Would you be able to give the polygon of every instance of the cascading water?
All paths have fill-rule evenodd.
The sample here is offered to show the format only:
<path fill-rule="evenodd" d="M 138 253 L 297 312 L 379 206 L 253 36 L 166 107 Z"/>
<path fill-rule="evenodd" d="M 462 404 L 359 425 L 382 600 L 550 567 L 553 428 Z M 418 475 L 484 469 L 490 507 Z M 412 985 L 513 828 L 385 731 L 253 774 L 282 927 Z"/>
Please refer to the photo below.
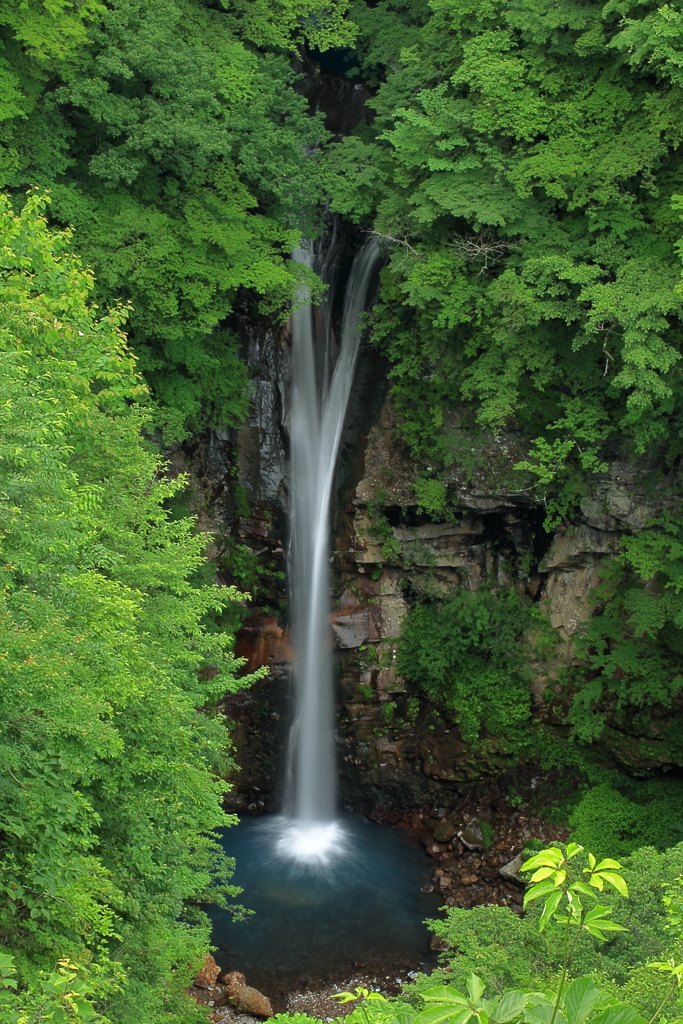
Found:
<path fill-rule="evenodd" d="M 360 322 L 377 258 L 377 242 L 371 239 L 356 256 L 346 288 L 338 356 L 334 360 L 329 300 L 315 311 L 308 303 L 292 317 L 293 379 L 291 414 L 291 533 L 289 573 L 293 613 L 293 638 L 298 657 L 295 667 L 295 715 L 290 739 L 288 793 L 278 852 L 295 860 L 323 863 L 332 852 L 339 851 L 344 840 L 336 820 L 336 776 L 331 657 L 329 635 L 329 513 L 337 457 L 360 341 Z M 311 249 L 296 250 L 294 258 L 325 275 L 325 267 Z"/>
<path fill-rule="evenodd" d="M 293 388 L 291 408 L 291 536 L 289 563 L 294 641 L 298 656 L 295 666 L 295 714 L 291 735 L 285 812 L 280 816 L 243 819 L 237 828 L 227 829 L 223 840 L 226 853 L 236 859 L 235 883 L 244 887 L 246 905 L 256 911 L 254 917 L 235 922 L 229 910 L 213 907 L 213 939 L 222 968 L 246 972 L 251 982 L 269 993 L 311 985 L 311 978 L 339 981 L 364 963 L 369 971 L 399 972 L 425 968 L 429 955 L 425 917 L 436 911 L 440 897 L 424 893 L 433 869 L 430 857 L 403 832 L 371 823 L 358 814 L 336 814 L 336 769 L 329 613 L 329 520 L 337 458 L 360 341 L 360 316 L 364 308 L 377 259 L 377 245 L 372 241 L 356 256 L 346 288 L 338 350 L 331 324 L 331 297 L 317 307 L 306 306 L 293 315 Z M 294 254 L 333 286 L 334 239 L 327 250 L 327 261 L 307 249 Z"/>

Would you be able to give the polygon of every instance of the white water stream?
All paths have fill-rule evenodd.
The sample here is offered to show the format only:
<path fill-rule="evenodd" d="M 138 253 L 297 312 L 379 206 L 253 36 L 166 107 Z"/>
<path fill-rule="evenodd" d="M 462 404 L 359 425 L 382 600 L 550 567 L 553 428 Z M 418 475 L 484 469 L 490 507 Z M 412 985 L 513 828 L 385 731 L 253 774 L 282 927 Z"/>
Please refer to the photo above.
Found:
<path fill-rule="evenodd" d="M 335 359 L 335 342 L 330 319 L 331 299 L 314 309 L 309 304 L 298 310 L 292 317 L 293 381 L 291 416 L 291 536 L 289 556 L 289 575 L 292 604 L 293 637 L 298 659 L 293 667 L 295 683 L 295 712 L 290 741 L 286 813 L 279 820 L 277 851 L 288 859 L 311 864 L 323 864 L 344 848 L 343 832 L 335 820 L 337 783 L 330 628 L 329 531 L 330 507 L 337 457 L 360 341 L 360 322 L 377 258 L 377 242 L 372 240 L 357 254 L 346 286 L 339 349 Z M 312 250 L 299 249 L 293 257 L 326 277 L 326 265 Z"/>

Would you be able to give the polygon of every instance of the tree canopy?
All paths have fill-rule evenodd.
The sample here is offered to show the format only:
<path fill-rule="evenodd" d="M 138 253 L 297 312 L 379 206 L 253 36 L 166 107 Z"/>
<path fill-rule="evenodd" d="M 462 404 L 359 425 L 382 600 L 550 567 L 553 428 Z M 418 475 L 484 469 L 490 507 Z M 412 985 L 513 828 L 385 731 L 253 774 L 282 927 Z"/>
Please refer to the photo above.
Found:
<path fill-rule="evenodd" d="M 444 468 L 460 459 L 468 435 L 513 432 L 525 439 L 529 454 L 516 466 L 518 484 L 546 506 L 546 529 L 571 525 L 595 475 L 617 459 L 647 465 L 651 486 L 677 469 L 683 450 L 681 223 L 683 197 L 680 47 L 683 29 L 683 5 L 621 0 L 599 4 L 568 0 L 549 5 L 533 0 L 414 0 L 407 2 L 353 0 L 351 11 L 359 30 L 355 54 L 363 75 L 376 84 L 376 120 L 329 149 L 325 171 L 332 207 L 385 237 L 391 253 L 373 318 L 372 335 L 389 357 L 393 395 L 404 435 L 423 470 L 415 492 L 423 507 L 448 512 Z M 679 515 L 664 517 L 627 543 L 598 596 L 582 650 L 587 662 L 571 679 L 577 695 L 569 717 L 576 734 L 588 741 L 601 735 L 608 710 L 615 720 L 645 723 L 653 707 L 670 708 L 681 688 L 679 635 L 683 612 L 677 573 Z M 676 764 L 681 756 L 672 726 L 668 751 Z"/>
<path fill-rule="evenodd" d="M 402 432 L 423 467 L 415 502 L 428 515 L 450 515 L 442 470 L 458 458 L 457 430 L 516 431 L 528 438 L 529 454 L 517 470 L 532 476 L 550 528 L 570 518 L 595 473 L 616 457 L 647 459 L 661 477 L 683 456 L 681 167 L 683 0 L 660 6 L 652 0 L 349 0 L 0 0 L 0 186 L 9 196 L 0 209 L 0 488 L 2 511 L 0 822 L 3 897 L 0 943 L 12 949 L 23 982 L 66 955 L 88 973 L 108 1013 L 119 1022 L 193 1016 L 180 992 L 207 943 L 207 925 L 196 904 L 234 895 L 213 832 L 229 821 L 219 806 L 229 756 L 217 698 L 238 685 L 230 638 L 210 624 L 235 592 L 202 584 L 203 541 L 165 508 L 183 481 L 170 481 L 146 436 L 173 443 L 210 426 L 236 426 L 245 418 L 251 393 L 230 320 L 245 307 L 275 323 L 286 316 L 303 268 L 287 257 L 304 233 L 315 233 L 326 207 L 383 237 L 390 252 L 370 332 L 387 357 Z M 668 513 L 623 545 L 597 597 L 567 718 L 577 738 L 593 741 L 605 727 L 605 709 L 634 720 L 681 697 L 682 613 L 679 516 Z M 417 606 L 407 618 L 401 666 L 435 698 L 461 715 L 468 739 L 475 739 L 488 720 L 499 730 L 516 728 L 530 713 L 522 637 L 533 619 L 523 602 L 484 590 Z M 340 142 L 331 138 L 299 89 L 296 56 L 306 47 L 351 49 L 363 78 L 373 88 L 376 119 Z M 680 764 L 680 741 L 671 730 L 667 749 Z"/>
<path fill-rule="evenodd" d="M 106 304 L 131 301 L 130 337 L 159 408 L 156 423 L 169 441 L 210 424 L 236 425 L 247 415 L 249 392 L 247 373 L 225 322 L 241 289 L 253 295 L 264 311 L 280 311 L 291 297 L 298 267 L 287 259 L 321 198 L 321 168 L 316 146 L 327 137 L 319 117 L 308 117 L 307 100 L 296 92 L 290 54 L 304 39 L 324 48 L 351 41 L 353 34 L 342 0 L 267 0 L 212 3 L 199 0 L 112 0 L 108 4 L 34 1 L 18 14 L 9 3 L 0 8 L 0 30 L 5 48 L 0 72 L 7 76 L 0 130 L 0 187 L 16 190 L 19 202 L 28 184 L 51 190 L 51 217 L 74 228 L 74 248 L 97 273 L 97 297 Z"/>
<path fill-rule="evenodd" d="M 362 66 L 380 79 L 376 124 L 342 143 L 330 177 L 334 208 L 361 219 L 372 216 L 375 230 L 395 241 L 376 316 L 375 335 L 391 356 L 395 395 L 414 449 L 449 459 L 448 444 L 437 446 L 444 405 L 459 406 L 480 425 L 496 430 L 519 427 L 537 440 L 528 464 L 546 488 L 563 491 L 556 511 L 566 512 L 585 478 L 616 451 L 656 454 L 669 463 L 680 454 L 680 393 L 681 309 L 678 194 L 681 190 L 679 89 L 675 50 L 683 20 L 678 4 L 561 2 L 549 8 L 536 0 L 472 3 L 467 0 L 370 4 L 356 0 L 352 13 L 360 28 L 358 54 Z M 359 167 L 369 162 L 376 173 L 359 176 Z"/>
<path fill-rule="evenodd" d="M 20 216 L 13 215 L 6 201 L 0 209 L 0 496 L 3 523 L 0 604 L 0 820 L 2 880 L 0 943 L 12 949 L 24 981 L 66 956 L 119 985 L 106 996 L 118 1019 L 153 1020 L 173 1006 L 181 1018 L 187 1011 L 178 997 L 192 964 L 204 955 L 208 933 L 205 916 L 190 907 L 198 901 L 230 896 L 229 871 L 213 833 L 231 820 L 221 809 L 224 771 L 229 764 L 223 718 L 213 708 L 219 696 L 251 681 L 236 679 L 229 635 L 208 628 L 211 616 L 237 596 L 233 589 L 200 584 L 197 570 L 204 564 L 204 539 L 192 531 L 191 519 L 172 519 L 163 504 L 184 482 L 164 478 L 162 464 L 140 435 L 146 416 L 138 403 L 147 391 L 121 330 L 127 311 L 119 307 L 102 314 L 92 303 L 93 277 L 69 251 L 70 235 L 47 230 L 41 197 L 31 195 Z"/>

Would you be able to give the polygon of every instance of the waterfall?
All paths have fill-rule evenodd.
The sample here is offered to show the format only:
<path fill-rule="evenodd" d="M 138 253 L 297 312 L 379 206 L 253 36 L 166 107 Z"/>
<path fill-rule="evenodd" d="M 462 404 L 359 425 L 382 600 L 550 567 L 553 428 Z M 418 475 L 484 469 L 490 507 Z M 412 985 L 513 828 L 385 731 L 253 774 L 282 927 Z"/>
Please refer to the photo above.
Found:
<path fill-rule="evenodd" d="M 360 317 L 365 306 L 377 256 L 377 242 L 371 239 L 356 256 L 345 291 L 339 350 L 335 360 L 330 297 L 316 310 L 308 303 L 292 316 L 293 378 L 291 413 L 291 537 L 289 555 L 289 572 L 294 646 L 298 657 L 293 668 L 295 711 L 290 740 L 286 812 L 278 848 L 282 854 L 299 861 L 320 862 L 340 846 L 340 831 L 335 822 L 337 787 L 330 629 L 329 530 L 330 506 L 339 446 L 360 342 Z M 299 249 L 293 257 L 326 277 L 326 265 L 310 250 Z"/>

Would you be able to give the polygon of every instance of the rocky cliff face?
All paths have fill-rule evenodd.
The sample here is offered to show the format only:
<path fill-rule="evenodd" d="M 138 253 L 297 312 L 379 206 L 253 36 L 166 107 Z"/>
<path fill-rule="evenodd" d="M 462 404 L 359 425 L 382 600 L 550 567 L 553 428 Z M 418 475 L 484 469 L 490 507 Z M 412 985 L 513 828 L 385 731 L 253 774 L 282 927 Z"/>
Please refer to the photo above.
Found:
<path fill-rule="evenodd" d="M 535 506 L 511 469 L 526 456 L 526 439 L 518 434 L 480 436 L 473 445 L 470 434 L 467 458 L 457 459 L 441 479 L 457 496 L 455 513 L 448 522 L 433 521 L 419 510 L 414 486 L 420 472 L 403 445 L 390 398 L 386 399 L 364 445 L 363 470 L 339 526 L 338 597 L 332 623 L 339 659 L 346 792 L 358 799 L 361 793 L 384 805 L 437 802 L 452 806 L 455 793 L 474 780 L 505 771 L 511 764 L 492 740 L 474 747 L 464 743 L 457 726 L 396 672 L 397 643 L 411 599 L 421 593 L 463 588 L 475 592 L 487 581 L 512 586 L 540 605 L 550 622 L 556 640 L 552 655 L 534 663 L 531 686 L 536 718 L 563 732 L 559 678 L 562 668 L 581 665 L 572 640 L 591 613 L 590 597 L 606 561 L 618 552 L 622 536 L 640 531 L 655 514 L 676 504 L 677 479 L 655 476 L 653 465 L 613 462 L 582 503 L 575 522 L 548 535 L 543 528 L 544 510 Z M 607 759 L 639 772 L 664 764 L 657 747 L 657 722 L 645 733 L 612 728 L 600 739 Z"/>
<path fill-rule="evenodd" d="M 338 670 L 339 752 L 344 800 L 350 805 L 392 810 L 439 804 L 453 807 L 464 788 L 514 768 L 503 746 L 490 736 L 484 744 L 465 744 L 455 721 L 436 708 L 415 683 L 409 684 L 396 670 L 397 643 L 410 602 L 424 590 L 477 589 L 490 580 L 518 589 L 544 608 L 557 640 L 552 656 L 533 665 L 532 693 L 536 718 L 563 731 L 558 681 L 562 668 L 579 663 L 572 639 L 590 614 L 589 596 L 605 562 L 619 550 L 621 536 L 643 529 L 650 517 L 675 502 L 676 479 L 653 482 L 652 466 L 615 462 L 596 481 L 571 526 L 547 535 L 542 527 L 544 510 L 532 504 L 530 491 L 513 481 L 512 467 L 526 455 L 525 438 L 519 434 L 463 436 L 461 452 L 442 479 L 456 497 L 455 513 L 444 523 L 420 511 L 414 486 L 420 471 L 405 448 L 387 390 L 384 364 L 373 351 L 362 353 L 342 450 L 333 543 L 335 579 L 331 627 Z M 196 448 L 190 461 L 204 502 L 203 525 L 217 536 L 230 537 L 263 562 L 284 569 L 288 500 L 288 406 L 290 353 L 288 333 L 252 328 L 245 333 L 246 352 L 254 371 L 255 396 L 251 418 L 237 434 L 212 437 Z M 289 719 L 289 665 L 293 656 L 289 637 L 284 580 L 268 578 L 237 635 L 237 649 L 251 668 L 266 663 L 270 677 L 250 691 L 229 699 L 240 771 L 230 802 L 236 810 L 258 812 L 278 808 Z M 610 729 L 601 742 L 615 762 L 640 771 L 657 766 L 656 722 L 645 753 L 638 730 Z M 247 503 L 234 504 L 234 466 Z M 232 583 L 228 558 L 222 577 Z"/>

